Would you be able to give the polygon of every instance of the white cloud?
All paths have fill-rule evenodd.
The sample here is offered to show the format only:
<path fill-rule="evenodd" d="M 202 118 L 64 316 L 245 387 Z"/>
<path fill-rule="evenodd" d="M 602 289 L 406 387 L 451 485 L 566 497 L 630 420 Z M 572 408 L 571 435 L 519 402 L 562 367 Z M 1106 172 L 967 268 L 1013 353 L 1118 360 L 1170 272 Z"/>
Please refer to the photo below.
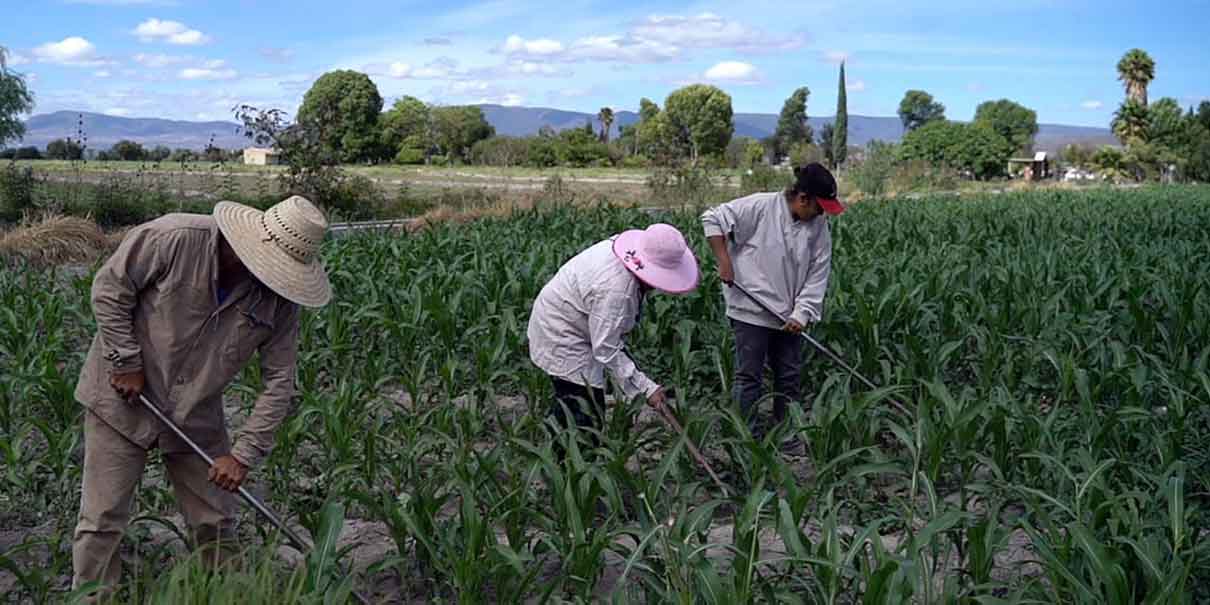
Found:
<path fill-rule="evenodd" d="M 96 47 L 86 39 L 78 36 L 72 36 L 57 42 L 47 43 L 37 47 L 33 51 L 34 56 L 42 62 L 66 65 L 92 67 L 105 65 L 111 62 L 96 56 Z"/>
<path fill-rule="evenodd" d="M 985 90 L 985 86 L 981 83 L 977 82 L 970 82 L 966 87 L 966 91 L 973 93 L 979 93 Z"/>
<path fill-rule="evenodd" d="M 94 77 L 99 78 L 108 78 L 112 75 L 110 71 L 106 70 L 100 70 L 93 73 Z"/>
<path fill-rule="evenodd" d="M 863 80 L 857 80 L 846 83 L 846 91 L 857 93 L 864 92 L 868 89 L 866 82 Z"/>
<path fill-rule="evenodd" d="M 546 38 L 527 40 L 515 34 L 508 36 L 501 50 L 506 54 L 543 57 L 556 55 L 562 53 L 564 49 L 563 44 L 557 41 Z"/>
<path fill-rule="evenodd" d="M 146 67 L 153 68 L 160 68 L 189 61 L 190 57 L 159 54 L 138 53 L 133 56 L 134 61 Z"/>
<path fill-rule="evenodd" d="M 18 53 L 14 53 L 9 55 L 8 55 L 6 59 L 9 66 L 17 66 L 29 63 L 31 61 L 26 57 Z"/>
<path fill-rule="evenodd" d="M 1096 100 L 1088 100 L 1081 103 L 1081 108 L 1089 110 L 1100 110 L 1103 106 L 1103 102 Z"/>
<path fill-rule="evenodd" d="M 211 41 L 210 37 L 195 29 L 191 29 L 182 23 L 175 21 L 151 18 L 137 25 L 133 33 L 144 42 L 164 42 L 177 45 L 198 45 L 205 44 Z"/>
<path fill-rule="evenodd" d="M 129 116 L 131 112 L 129 109 L 120 107 L 116 107 L 107 109 L 102 112 L 108 115 L 122 117 Z"/>
<path fill-rule="evenodd" d="M 595 36 L 578 39 L 573 45 L 568 54 L 570 60 L 615 61 L 629 63 L 654 63 L 667 61 L 677 58 L 680 53 L 680 48 L 659 41 L 641 40 L 619 36 Z"/>
<path fill-rule="evenodd" d="M 412 72 L 412 67 L 408 63 L 396 62 L 389 65 L 387 69 L 387 75 L 396 78 L 406 78 L 410 76 Z"/>
<path fill-rule="evenodd" d="M 848 60 L 850 56 L 848 52 L 837 50 L 828 50 L 823 53 L 823 60 L 829 63 L 835 64 L 839 64 Z"/>
<path fill-rule="evenodd" d="M 501 88 L 490 82 L 482 80 L 453 81 L 444 86 L 431 90 L 431 95 L 441 102 L 453 98 L 466 102 L 475 103 L 496 104 L 508 106 L 515 106 L 523 104 L 525 99 L 522 91 Z"/>
<path fill-rule="evenodd" d="M 569 43 L 547 38 L 528 39 L 512 34 L 495 50 L 512 58 L 548 62 L 571 62 L 590 61 L 639 64 L 668 62 L 680 58 L 686 49 L 729 49 L 746 54 L 781 52 L 801 48 L 805 43 L 805 33 L 775 37 L 737 21 L 731 21 L 712 13 L 704 13 L 692 16 L 666 15 L 652 15 L 634 23 L 622 34 L 601 34 L 579 38 Z"/>
<path fill-rule="evenodd" d="M 727 48 L 747 53 L 777 52 L 799 48 L 805 43 L 805 36 L 786 36 L 777 42 L 775 37 L 737 21 L 732 21 L 715 14 L 707 12 L 692 16 L 664 15 L 652 15 L 634 24 L 627 35 L 636 40 L 659 43 L 678 48 Z"/>
<path fill-rule="evenodd" d="M 191 80 L 230 80 L 235 78 L 239 75 L 237 71 L 226 66 L 225 60 L 209 60 L 203 63 L 201 67 L 187 68 L 183 69 L 178 72 L 178 76 L 182 79 Z"/>
<path fill-rule="evenodd" d="M 754 83 L 760 80 L 758 70 L 752 64 L 736 61 L 723 61 L 705 71 L 704 79 L 711 81 L 723 83 L 741 84 Z"/>
<path fill-rule="evenodd" d="M 428 37 L 423 39 L 423 44 L 427 46 L 447 46 L 452 44 L 452 40 L 447 37 Z"/>

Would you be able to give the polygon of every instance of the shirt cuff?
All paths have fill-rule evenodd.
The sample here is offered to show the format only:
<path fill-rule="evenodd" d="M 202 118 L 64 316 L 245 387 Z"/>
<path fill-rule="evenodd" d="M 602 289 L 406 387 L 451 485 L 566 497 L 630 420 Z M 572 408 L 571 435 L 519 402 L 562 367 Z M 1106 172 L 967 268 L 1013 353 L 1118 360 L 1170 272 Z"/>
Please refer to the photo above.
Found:
<path fill-rule="evenodd" d="M 246 467 L 250 469 L 259 465 L 263 458 L 259 449 L 253 446 L 244 438 L 239 438 L 231 451 L 230 455 Z"/>
<path fill-rule="evenodd" d="M 812 322 L 812 315 L 808 313 L 806 309 L 801 308 L 797 309 L 790 315 L 790 319 L 799 323 L 800 325 L 805 326 Z"/>
<path fill-rule="evenodd" d="M 136 372 L 143 370 L 143 365 L 140 351 L 129 352 L 124 355 L 116 349 L 111 349 L 103 358 L 109 363 L 111 374 L 123 374 Z"/>
<path fill-rule="evenodd" d="M 705 237 L 721 236 L 725 235 L 722 229 L 716 225 L 712 224 L 705 224 L 704 229 Z"/>

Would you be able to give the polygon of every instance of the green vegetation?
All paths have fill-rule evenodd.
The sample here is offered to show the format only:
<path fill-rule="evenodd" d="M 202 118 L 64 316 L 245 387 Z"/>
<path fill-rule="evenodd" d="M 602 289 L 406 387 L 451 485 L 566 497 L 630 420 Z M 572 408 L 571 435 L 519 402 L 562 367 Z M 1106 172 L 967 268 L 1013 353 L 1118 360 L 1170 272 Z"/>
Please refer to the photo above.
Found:
<path fill-rule="evenodd" d="M 34 104 L 33 94 L 29 90 L 23 75 L 9 70 L 7 62 L 8 50 L 0 45 L 0 147 L 4 146 L 9 140 L 19 140 L 25 132 L 25 125 L 21 119 L 22 115 L 32 111 Z"/>
<path fill-rule="evenodd" d="M 345 534 L 328 552 L 355 571 L 342 587 L 307 581 L 317 560 L 279 559 L 247 515 L 240 527 L 251 550 L 236 574 L 199 574 L 174 539 L 171 497 L 153 462 L 138 498 L 123 602 L 340 603 L 342 590 L 427 602 L 516 603 L 532 600 L 700 603 L 1195 603 L 1210 599 L 1207 443 L 1210 431 L 1210 280 L 1201 263 L 1210 222 L 1210 189 L 1182 186 L 1129 191 L 1045 192 L 857 204 L 834 223 L 835 268 L 824 319 L 812 332 L 884 388 L 869 392 L 818 355 L 809 355 L 802 374 L 809 406 L 761 442 L 753 440 L 729 403 L 732 349 L 717 279 L 706 264 L 701 289 L 684 297 L 652 296 L 629 346 L 640 365 L 679 390 L 673 411 L 736 495 L 725 499 L 687 455 L 684 443 L 636 400 L 611 404 L 599 449 L 590 451 L 583 435 L 561 434 L 569 459 L 560 465 L 542 423 L 551 395 L 548 380 L 527 361 L 524 330 L 531 300 L 564 259 L 610 233 L 664 219 L 683 228 L 700 259 L 709 258 L 694 209 L 658 217 L 625 209 L 545 207 L 462 225 L 441 225 L 408 235 L 362 235 L 333 239 L 323 250 L 338 296 L 330 307 L 304 316 L 297 411 L 280 430 L 272 458 L 252 479 L 271 506 L 317 536 L 344 503 Z M 90 273 L 0 268 L 0 483 L 0 523 L 24 538 L 0 544 L 0 568 L 15 579 L 8 600 L 63 600 L 79 484 L 80 409 L 70 394 L 93 326 L 88 304 Z M 260 377 L 250 368 L 228 392 L 228 408 L 237 421 L 252 403 Z M 806 441 L 805 458 L 784 458 L 777 444 L 791 434 Z M 891 397 L 907 405 L 909 416 L 893 412 Z"/>
<path fill-rule="evenodd" d="M 989 101 L 982 103 L 977 107 L 974 120 L 975 124 L 988 126 L 1007 141 L 1011 145 L 1014 152 L 1031 152 L 1034 138 L 1038 131 L 1037 115 L 1035 111 L 1007 99 L 1001 99 L 997 101 Z"/>
<path fill-rule="evenodd" d="M 326 148 L 346 162 L 356 162 L 371 156 L 374 152 L 379 118 L 383 102 L 376 85 L 365 74 L 350 70 L 337 70 L 325 74 L 316 81 L 304 96 L 298 112 L 298 121 L 303 124 L 323 125 L 320 137 Z"/>
<path fill-rule="evenodd" d="M 905 132 L 913 131 L 934 121 L 945 119 L 944 113 L 945 109 L 944 105 L 934 100 L 933 96 L 922 90 L 908 90 L 899 105 L 898 114 L 903 125 Z"/>
<path fill-rule="evenodd" d="M 847 96 L 844 63 L 840 64 L 837 108 L 832 130 L 832 155 L 830 159 L 833 167 L 843 166 L 847 160 L 848 148 L 848 129 Z"/>

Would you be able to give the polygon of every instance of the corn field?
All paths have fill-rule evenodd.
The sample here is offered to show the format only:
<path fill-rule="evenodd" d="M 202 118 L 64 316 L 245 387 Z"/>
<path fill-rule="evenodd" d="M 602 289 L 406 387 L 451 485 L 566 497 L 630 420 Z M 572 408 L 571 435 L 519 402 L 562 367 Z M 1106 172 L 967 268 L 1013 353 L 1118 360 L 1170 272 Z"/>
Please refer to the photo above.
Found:
<path fill-rule="evenodd" d="M 733 345 L 712 260 L 693 210 L 655 217 L 632 209 L 544 207 L 460 225 L 439 225 L 410 234 L 362 234 L 330 240 L 323 253 L 337 296 L 325 310 L 304 315 L 296 412 L 282 425 L 271 458 L 251 475 L 251 489 L 317 541 L 310 558 L 289 550 L 248 510 L 240 526 L 248 551 L 242 568 L 220 576 L 202 574 L 183 549 L 168 485 L 153 461 L 137 495 L 137 519 L 124 542 L 126 565 L 119 601 L 167 603 L 333 603 L 356 590 L 378 603 L 974 603 L 1171 604 L 1210 601 L 1210 370 L 1210 188 L 1170 187 L 1129 191 L 1046 192 L 858 204 L 833 224 L 833 274 L 823 320 L 811 333 L 881 386 L 873 392 L 808 348 L 802 373 L 806 403 L 760 441 L 755 440 L 731 403 Z M 0 602 L 70 601 L 71 539 L 80 487 L 81 409 L 71 395 L 94 326 L 88 299 L 91 268 L 47 270 L 0 268 Z M 643 371 L 677 390 L 673 412 L 729 486 L 725 496 L 695 464 L 682 439 L 640 400 L 610 404 L 598 448 L 573 431 L 552 435 L 542 425 L 553 395 L 548 379 L 527 360 L 525 329 L 531 301 L 563 261 L 610 233 L 670 221 L 687 234 L 703 268 L 703 284 L 690 296 L 650 296 L 628 346 Z M 237 427 L 260 390 L 256 363 L 228 390 L 228 412 Z M 788 457 L 778 447 L 791 434 L 804 440 L 805 456 Z"/>

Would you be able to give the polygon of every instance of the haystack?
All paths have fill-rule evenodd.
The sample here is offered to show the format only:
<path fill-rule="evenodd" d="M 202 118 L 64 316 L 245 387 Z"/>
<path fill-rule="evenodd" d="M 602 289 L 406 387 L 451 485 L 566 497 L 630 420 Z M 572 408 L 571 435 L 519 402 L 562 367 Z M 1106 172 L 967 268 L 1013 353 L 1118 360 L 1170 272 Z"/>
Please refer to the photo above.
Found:
<path fill-rule="evenodd" d="M 0 260 L 8 262 L 22 262 L 37 266 L 46 266 L 70 263 L 90 263 L 117 246 L 93 221 L 83 218 L 49 214 L 36 218 L 28 219 L 11 230 L 0 233 Z"/>

